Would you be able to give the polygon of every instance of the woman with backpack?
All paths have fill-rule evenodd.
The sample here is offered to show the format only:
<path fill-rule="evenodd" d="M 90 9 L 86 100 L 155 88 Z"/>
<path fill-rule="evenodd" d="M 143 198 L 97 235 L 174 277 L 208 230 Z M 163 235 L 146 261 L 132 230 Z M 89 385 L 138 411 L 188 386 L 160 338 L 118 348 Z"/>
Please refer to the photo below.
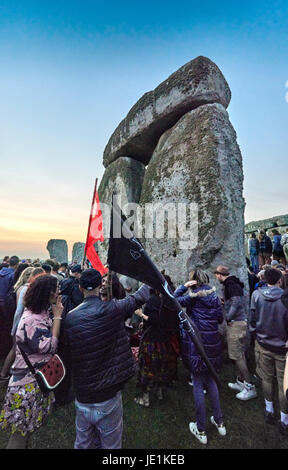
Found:
<path fill-rule="evenodd" d="M 182 306 L 186 308 L 187 315 L 193 320 L 201 336 L 205 351 L 211 363 L 217 372 L 222 367 L 222 340 L 219 330 L 219 326 L 223 321 L 223 316 L 221 303 L 215 291 L 209 284 L 209 277 L 204 271 L 200 269 L 190 272 L 189 281 L 176 289 L 174 295 Z M 184 366 L 188 369 L 193 378 L 193 383 L 194 399 L 196 411 L 196 422 L 190 422 L 189 427 L 192 434 L 203 444 L 207 444 L 206 425 L 206 411 L 204 390 L 207 390 L 213 409 L 213 416 L 209 419 L 221 436 L 226 436 L 226 429 L 224 425 L 220 403 L 218 388 L 216 383 L 186 330 L 180 325 L 181 341 L 181 354 Z"/>

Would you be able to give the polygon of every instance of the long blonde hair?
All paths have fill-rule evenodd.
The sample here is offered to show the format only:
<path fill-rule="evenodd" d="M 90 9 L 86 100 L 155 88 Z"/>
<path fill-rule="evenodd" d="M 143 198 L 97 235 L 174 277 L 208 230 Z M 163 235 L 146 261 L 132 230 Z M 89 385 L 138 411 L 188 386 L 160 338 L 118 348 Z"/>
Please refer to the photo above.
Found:
<path fill-rule="evenodd" d="M 14 287 L 14 291 L 17 292 L 19 288 L 20 288 L 25 285 L 28 281 L 32 272 L 34 269 L 34 267 L 31 267 L 29 266 L 22 272 L 18 280 L 15 284 Z"/>

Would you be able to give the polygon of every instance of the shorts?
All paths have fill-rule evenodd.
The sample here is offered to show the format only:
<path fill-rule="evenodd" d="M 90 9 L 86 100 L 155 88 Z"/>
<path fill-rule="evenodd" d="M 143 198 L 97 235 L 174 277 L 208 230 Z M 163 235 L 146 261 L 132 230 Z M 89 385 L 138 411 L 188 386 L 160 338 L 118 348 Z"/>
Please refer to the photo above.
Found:
<path fill-rule="evenodd" d="M 227 337 L 228 355 L 230 359 L 236 361 L 242 359 L 244 353 L 246 348 L 247 326 L 247 321 L 235 321 L 227 325 Z"/>

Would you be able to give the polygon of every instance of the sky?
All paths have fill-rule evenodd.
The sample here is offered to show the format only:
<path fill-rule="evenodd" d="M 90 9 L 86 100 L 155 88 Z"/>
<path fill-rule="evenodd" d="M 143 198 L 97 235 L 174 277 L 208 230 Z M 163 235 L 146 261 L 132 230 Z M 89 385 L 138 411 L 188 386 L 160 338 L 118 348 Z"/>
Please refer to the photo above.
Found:
<path fill-rule="evenodd" d="M 288 42 L 288 5 L 286 1 L 205 1 L 118 1 L 102 2 L 94 0 L 0 1 L 0 160 L 1 164 L 0 181 L 0 256 L 17 254 L 21 257 L 48 258 L 47 243 L 50 238 L 62 238 L 67 240 L 70 254 L 74 242 L 85 241 L 93 189 L 96 176 L 100 182 L 104 169 L 102 162 L 103 151 L 111 134 L 130 109 L 144 93 L 153 89 L 181 66 L 199 55 L 207 56 L 219 66 L 233 93 L 228 110 L 231 121 L 236 131 L 243 158 L 244 176 L 245 222 L 288 213 L 286 182 L 287 178 L 288 70 L 287 52 Z"/>

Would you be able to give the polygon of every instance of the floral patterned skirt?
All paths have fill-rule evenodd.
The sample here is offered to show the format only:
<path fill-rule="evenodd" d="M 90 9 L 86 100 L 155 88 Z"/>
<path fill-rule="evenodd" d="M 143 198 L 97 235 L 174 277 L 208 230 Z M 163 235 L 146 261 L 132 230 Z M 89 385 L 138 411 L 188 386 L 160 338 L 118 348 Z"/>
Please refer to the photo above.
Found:
<path fill-rule="evenodd" d="M 37 384 L 34 382 L 25 385 L 8 387 L 3 408 L 0 417 L 0 429 L 9 429 L 10 433 L 20 432 L 24 437 L 28 432 L 32 432 L 40 427 L 51 410 L 52 405 L 55 400 L 53 392 L 46 396 L 43 395 Z"/>
<path fill-rule="evenodd" d="M 177 358 L 178 356 L 171 342 L 143 341 L 140 347 L 138 360 L 139 368 L 137 386 L 139 387 L 144 391 L 148 391 L 161 386 L 169 386 L 173 381 L 177 379 Z"/>

